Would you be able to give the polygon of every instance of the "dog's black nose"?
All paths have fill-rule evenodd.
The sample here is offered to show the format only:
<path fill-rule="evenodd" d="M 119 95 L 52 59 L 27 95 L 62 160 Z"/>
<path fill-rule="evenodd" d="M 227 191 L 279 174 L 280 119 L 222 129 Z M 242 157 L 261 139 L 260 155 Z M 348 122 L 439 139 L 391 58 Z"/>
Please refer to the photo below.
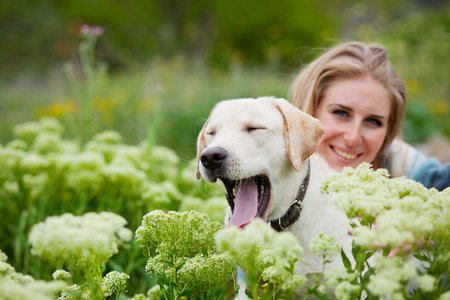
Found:
<path fill-rule="evenodd" d="M 223 148 L 219 147 L 215 147 L 206 150 L 203 152 L 200 158 L 202 164 L 205 168 L 209 170 L 213 170 L 218 168 L 222 166 L 223 162 L 228 158 L 228 151 Z"/>

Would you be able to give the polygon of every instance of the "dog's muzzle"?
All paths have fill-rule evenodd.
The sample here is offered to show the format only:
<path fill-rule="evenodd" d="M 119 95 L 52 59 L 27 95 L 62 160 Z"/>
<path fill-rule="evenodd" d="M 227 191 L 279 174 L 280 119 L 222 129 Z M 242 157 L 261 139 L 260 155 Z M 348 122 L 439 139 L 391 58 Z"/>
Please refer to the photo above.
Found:
<path fill-rule="evenodd" d="M 225 149 L 221 147 L 213 147 L 204 150 L 200 157 L 200 161 L 204 169 L 204 178 L 211 182 L 216 182 L 217 178 L 222 181 L 226 190 L 226 197 L 232 211 L 233 215 L 229 223 L 238 227 L 243 227 L 252 219 L 256 217 L 263 217 L 269 205 L 270 197 L 270 182 L 267 176 L 262 174 L 251 175 L 247 173 L 248 177 L 241 177 L 243 173 L 237 172 L 229 172 L 228 168 L 229 152 Z"/>

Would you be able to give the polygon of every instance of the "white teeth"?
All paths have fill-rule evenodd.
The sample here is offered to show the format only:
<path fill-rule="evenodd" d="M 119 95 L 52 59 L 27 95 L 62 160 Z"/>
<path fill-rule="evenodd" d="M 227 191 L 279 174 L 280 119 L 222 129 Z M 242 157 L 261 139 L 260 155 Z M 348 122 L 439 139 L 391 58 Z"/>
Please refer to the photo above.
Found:
<path fill-rule="evenodd" d="M 265 190 L 266 188 L 264 184 L 261 184 L 261 189 L 260 194 L 261 196 L 259 200 L 260 200 L 259 203 L 258 207 L 260 207 L 261 206 L 263 201 L 261 199 L 263 199 L 265 194 Z"/>
<path fill-rule="evenodd" d="M 357 155 L 342 151 L 336 148 L 333 148 L 336 153 L 344 158 L 349 159 L 347 160 L 352 160 L 357 158 Z"/>

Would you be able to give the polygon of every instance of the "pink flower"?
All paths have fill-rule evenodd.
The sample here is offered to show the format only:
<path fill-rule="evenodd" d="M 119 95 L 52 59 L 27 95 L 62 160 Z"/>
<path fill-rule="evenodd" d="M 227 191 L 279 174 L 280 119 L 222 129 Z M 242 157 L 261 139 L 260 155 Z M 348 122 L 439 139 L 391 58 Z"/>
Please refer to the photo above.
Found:
<path fill-rule="evenodd" d="M 80 31 L 82 34 L 86 34 L 85 35 L 90 33 L 90 26 L 85 24 L 81 26 Z"/>
<path fill-rule="evenodd" d="M 102 26 L 92 26 L 91 29 L 91 33 L 95 36 L 99 36 L 103 34 L 104 32 L 104 27 Z"/>
<path fill-rule="evenodd" d="M 86 24 L 85 24 L 81 26 L 80 31 L 82 34 L 87 35 L 99 36 L 103 34 L 104 32 L 104 27 L 102 26 L 90 26 Z"/>

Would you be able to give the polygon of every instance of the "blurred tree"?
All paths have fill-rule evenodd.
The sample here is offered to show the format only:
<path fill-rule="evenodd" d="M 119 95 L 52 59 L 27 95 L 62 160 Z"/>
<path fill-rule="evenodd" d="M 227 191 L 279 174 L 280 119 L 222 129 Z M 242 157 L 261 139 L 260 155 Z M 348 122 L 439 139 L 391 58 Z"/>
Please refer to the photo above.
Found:
<path fill-rule="evenodd" d="M 39 0 L 0 1 L 0 61 L 4 76 L 26 67 L 38 69 L 75 56 L 75 49 L 80 39 L 78 29 L 84 23 L 104 26 L 106 31 L 99 43 L 99 52 L 112 68 L 129 65 L 134 62 L 145 62 L 154 57 L 172 58 L 179 55 L 184 56 L 191 60 L 201 60 L 216 66 L 227 67 L 231 65 L 267 62 L 291 66 L 305 47 L 323 46 L 326 41 L 352 37 L 360 24 L 369 21 L 385 27 L 392 20 L 400 18 L 413 11 L 432 6 L 444 7 L 443 1 L 435 0 L 431 3 L 424 0 L 387 0 L 371 1 L 337 0 L 333 1 L 319 0 L 243 0 L 135 0 L 131 1 L 115 0 Z"/>
<path fill-rule="evenodd" d="M 28 65 L 32 68 L 46 66 L 59 59 L 66 60 L 74 55 L 79 38 L 78 28 L 84 23 L 104 26 L 106 31 L 99 44 L 100 52 L 112 67 L 134 61 L 145 61 L 154 55 L 167 58 L 180 55 L 193 59 L 221 62 L 224 67 L 231 62 L 260 62 L 268 60 L 282 60 L 288 57 L 295 57 L 294 53 L 298 47 L 316 45 L 326 38 L 334 38 L 338 18 L 327 14 L 327 10 L 320 1 L 306 1 L 288 0 L 281 2 L 274 0 L 251 0 L 247 1 L 227 0 L 208 1 L 204 0 L 139 0 L 131 1 L 109 0 L 64 0 L 54 1 L 48 0 L 38 1 L 24 0 L 19 2 L 5 1 L 0 2 L 0 37 L 2 44 L 0 51 L 0 62 L 7 73 Z"/>
<path fill-rule="evenodd" d="M 300 47 L 320 45 L 324 39 L 336 38 L 337 29 L 339 22 L 339 16 L 333 17 L 324 5 L 324 1 L 307 1 L 289 0 L 283 1 L 267 0 L 263 1 L 253 0 L 243 1 L 233 0 L 215 2 L 218 22 L 217 27 L 218 34 L 213 55 L 217 60 L 225 59 L 224 63 L 232 62 L 236 63 L 261 62 L 287 62 L 292 66 L 292 59 L 296 59 Z"/>

